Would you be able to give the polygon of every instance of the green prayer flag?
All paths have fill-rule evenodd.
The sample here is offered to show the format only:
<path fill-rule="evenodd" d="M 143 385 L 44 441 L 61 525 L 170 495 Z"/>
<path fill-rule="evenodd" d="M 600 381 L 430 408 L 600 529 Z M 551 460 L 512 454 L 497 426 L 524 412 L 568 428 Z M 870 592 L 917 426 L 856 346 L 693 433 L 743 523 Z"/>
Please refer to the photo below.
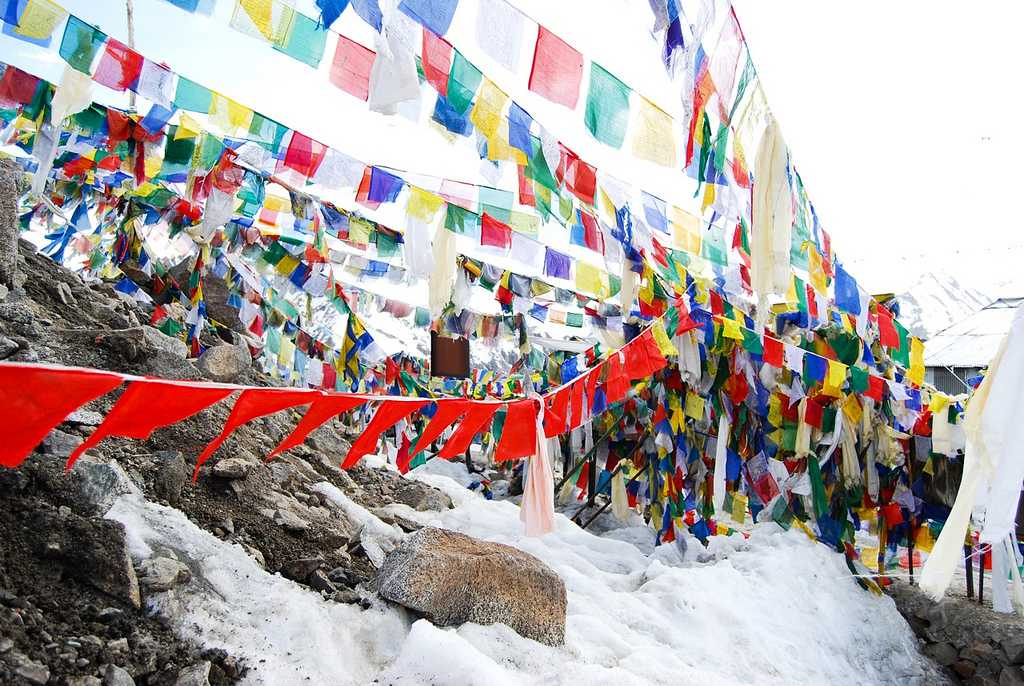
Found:
<path fill-rule="evenodd" d="M 869 375 L 867 370 L 851 366 L 850 369 L 850 387 L 853 392 L 861 393 L 868 390 L 869 386 Z"/>
<path fill-rule="evenodd" d="M 630 88 L 595 62 L 591 62 L 591 75 L 585 114 L 585 123 L 591 134 L 600 141 L 615 148 L 620 148 L 624 140 L 629 118 L 629 110 Z"/>
<path fill-rule="evenodd" d="M 279 151 L 284 137 L 289 129 L 283 125 L 258 113 L 254 113 L 252 119 L 249 129 L 250 137 L 265 148 L 273 152 Z"/>
<path fill-rule="evenodd" d="M 807 471 L 812 491 L 812 499 L 815 518 L 820 519 L 828 516 L 828 502 L 817 458 L 813 454 L 807 458 Z"/>
<path fill-rule="evenodd" d="M 758 355 L 763 354 L 763 345 L 760 336 L 755 332 L 745 328 L 741 329 L 743 337 L 742 345 L 745 351 Z"/>
<path fill-rule="evenodd" d="M 728 264 L 727 251 L 727 247 L 724 235 L 724 231 L 721 227 L 711 226 L 709 230 L 704 235 L 701 248 L 701 256 L 706 259 L 716 264 L 724 266 Z"/>
<path fill-rule="evenodd" d="M 482 80 L 482 73 L 457 50 L 453 50 L 454 54 L 449 76 L 447 98 L 449 104 L 461 115 L 465 115 Z"/>
<path fill-rule="evenodd" d="M 376 230 L 376 243 L 377 257 L 385 259 L 392 257 L 397 252 L 397 241 L 395 237 L 386 231 Z"/>
<path fill-rule="evenodd" d="M 80 20 L 75 15 L 69 15 L 59 51 L 60 56 L 73 68 L 87 75 L 91 74 L 91 70 L 93 59 L 104 43 L 107 37 L 102 31 Z"/>
<path fill-rule="evenodd" d="M 466 235 L 479 236 L 480 230 L 480 216 L 453 203 L 448 203 L 447 208 L 445 222 L 445 228 L 459 235 Z"/>
<path fill-rule="evenodd" d="M 317 21 L 296 11 L 291 26 L 285 38 L 279 45 L 275 44 L 275 48 L 289 56 L 314 68 L 318 67 L 324 53 L 328 31 L 320 28 Z"/>
<path fill-rule="evenodd" d="M 205 113 L 209 111 L 212 100 L 212 94 L 209 89 L 183 76 L 179 76 L 174 101 L 175 108 L 180 110 Z"/>

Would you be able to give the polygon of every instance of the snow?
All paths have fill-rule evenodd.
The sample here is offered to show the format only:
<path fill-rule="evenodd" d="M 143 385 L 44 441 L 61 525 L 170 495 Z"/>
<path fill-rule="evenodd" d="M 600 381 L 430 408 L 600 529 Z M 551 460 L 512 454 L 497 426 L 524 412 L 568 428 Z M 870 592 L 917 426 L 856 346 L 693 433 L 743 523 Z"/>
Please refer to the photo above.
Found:
<path fill-rule="evenodd" d="M 1007 298 L 998 300 L 950 326 L 929 340 L 926 348 L 925 361 L 927 366 L 983 367 L 990 363 L 1003 339 L 1009 330 L 1017 307 L 1024 302 L 1024 298 Z"/>
<path fill-rule="evenodd" d="M 558 514 L 555 532 L 539 539 L 524 537 L 517 507 L 508 501 L 488 501 L 464 486 L 473 480 L 459 463 L 435 462 L 413 471 L 411 476 L 443 489 L 456 505 L 447 512 L 418 512 L 401 505 L 390 506 L 403 516 L 520 548 L 546 562 L 565 581 L 568 603 L 566 645 L 557 649 L 522 638 L 504 625 L 438 628 L 426 620 L 413 621 L 404 610 L 378 601 L 369 610 L 338 604 L 257 566 L 240 547 L 220 540 L 192 525 L 180 512 L 128 495 L 118 501 L 107 516 L 126 524 L 133 557 L 145 558 L 161 547 L 172 548 L 193 567 L 194 582 L 156 597 L 155 609 L 172 612 L 175 629 L 211 647 L 222 647 L 257 668 L 245 677 L 250 684 L 287 683 L 307 676 L 313 683 L 472 684 L 612 683 L 626 685 L 696 681 L 703 684 L 927 683 L 936 676 L 917 652 L 915 640 L 891 601 L 860 590 L 839 556 L 795 531 L 784 532 L 773 524 L 756 525 L 748 541 L 739 536 L 713 538 L 707 551 L 691 540 L 685 557 L 677 546 L 663 546 L 652 552 L 652 533 L 635 526 L 594 535 Z M 380 520 L 325 483 L 317 487 L 366 527 L 386 533 Z"/>

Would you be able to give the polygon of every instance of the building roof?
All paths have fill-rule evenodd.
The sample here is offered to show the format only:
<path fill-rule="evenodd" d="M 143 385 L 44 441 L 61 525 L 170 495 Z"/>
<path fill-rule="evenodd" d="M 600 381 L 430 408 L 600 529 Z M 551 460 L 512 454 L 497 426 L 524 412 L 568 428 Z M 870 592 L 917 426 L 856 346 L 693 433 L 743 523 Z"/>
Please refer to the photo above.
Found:
<path fill-rule="evenodd" d="M 1001 298 L 941 331 L 926 342 L 925 362 L 927 367 L 983 367 L 989 364 L 994 356 L 1004 336 L 1010 328 L 1016 309 L 1024 303 L 1024 296 L 1014 298 Z"/>

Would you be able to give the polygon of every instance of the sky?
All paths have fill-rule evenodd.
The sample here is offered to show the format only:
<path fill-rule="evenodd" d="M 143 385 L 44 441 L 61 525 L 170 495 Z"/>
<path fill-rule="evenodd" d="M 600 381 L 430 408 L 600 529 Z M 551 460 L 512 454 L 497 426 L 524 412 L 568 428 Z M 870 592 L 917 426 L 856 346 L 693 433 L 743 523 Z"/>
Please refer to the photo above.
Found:
<path fill-rule="evenodd" d="M 1024 50 L 1013 34 L 1024 18 L 1024 5 L 1005 1 L 942 3 L 864 1 L 851 8 L 808 0 L 735 0 L 734 5 L 768 98 L 809 193 L 842 261 L 869 291 L 902 291 L 928 270 L 952 275 L 964 285 L 988 292 L 1024 290 L 1024 279 L 1014 279 L 1015 262 L 1024 256 L 1024 233 L 1012 203 L 1016 190 L 1015 164 L 1024 150 L 1020 126 L 1022 97 L 1012 85 L 1010 67 L 1024 63 Z M 228 27 L 234 2 L 218 0 L 213 16 L 190 15 L 162 0 L 134 0 L 136 47 L 141 53 L 250 107 L 367 162 L 474 183 L 492 183 L 514 189 L 514 178 L 488 178 L 472 145 L 453 142 L 423 124 L 430 112 L 405 110 L 402 116 L 383 117 L 327 83 L 328 54 L 317 72 Z M 681 121 L 678 88 L 666 76 L 659 59 L 659 45 L 649 32 L 654 18 L 643 0 L 513 0 L 512 5 L 561 35 Z M 692 207 L 693 184 L 683 174 L 633 159 L 627 147 L 619 152 L 595 142 L 583 128 L 582 102 L 573 113 L 526 90 L 533 36 L 528 27 L 516 74 L 497 65 L 477 45 L 474 26 L 479 3 L 462 0 L 447 38 L 547 128 L 597 166 L 683 207 Z M 121 40 L 128 39 L 122 0 L 61 0 L 62 6 Z M 58 82 L 63 65 L 53 48 L 44 51 L 0 35 L 0 56 Z M 365 45 L 373 46 L 373 32 L 349 8 L 333 28 Z M 314 0 L 292 0 L 301 11 L 315 16 Z M 720 17 L 728 3 L 718 0 Z"/>

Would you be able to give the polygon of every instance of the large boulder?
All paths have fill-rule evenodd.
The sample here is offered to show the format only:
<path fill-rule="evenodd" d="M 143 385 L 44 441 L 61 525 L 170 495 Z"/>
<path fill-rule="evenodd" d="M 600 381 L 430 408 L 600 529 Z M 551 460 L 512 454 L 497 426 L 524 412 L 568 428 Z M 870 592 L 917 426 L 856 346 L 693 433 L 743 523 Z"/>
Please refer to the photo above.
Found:
<path fill-rule="evenodd" d="M 411 609 L 441 626 L 456 626 L 468 622 L 483 624 L 504 623 L 525 637 L 550 645 L 564 644 L 566 611 L 566 593 L 564 584 L 555 572 L 534 556 L 509 546 L 479 540 L 459 533 L 428 526 L 407 537 L 400 546 L 387 555 L 378 574 L 378 591 L 382 597 Z"/>
<path fill-rule="evenodd" d="M 199 358 L 197 365 L 201 374 L 212 381 L 224 383 L 234 383 L 240 381 L 247 371 L 251 368 L 252 358 L 247 347 L 243 344 L 236 345 L 226 343 L 208 348 Z"/>

